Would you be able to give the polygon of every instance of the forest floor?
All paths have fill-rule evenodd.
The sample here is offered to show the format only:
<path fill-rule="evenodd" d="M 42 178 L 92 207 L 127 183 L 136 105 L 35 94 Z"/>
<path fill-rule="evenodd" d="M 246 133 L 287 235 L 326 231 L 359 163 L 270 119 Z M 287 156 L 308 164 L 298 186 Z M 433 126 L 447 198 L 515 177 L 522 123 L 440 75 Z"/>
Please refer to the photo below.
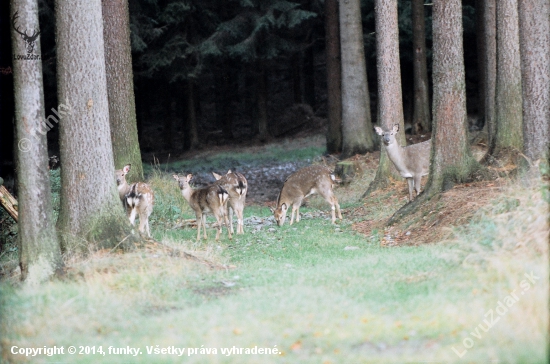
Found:
<path fill-rule="evenodd" d="M 156 206 L 150 220 L 154 239 L 130 252 L 96 250 L 83 257 L 68 253 L 66 257 L 67 277 L 36 288 L 20 287 L 13 259 L 1 261 L 3 278 L 0 284 L 1 334 L 0 349 L 3 362 L 140 363 L 379 363 L 431 362 L 484 363 L 491 361 L 545 363 L 548 326 L 548 181 L 541 178 L 538 165 L 533 173 L 517 177 L 510 168 L 502 168 L 500 178 L 456 185 L 393 226 L 387 227 L 387 221 L 397 209 L 407 203 L 408 192 L 405 181 L 397 181 L 361 200 L 377 169 L 378 153 L 358 155 L 347 161 L 355 166 L 355 176 L 335 188 L 344 219 L 333 226 L 327 202 L 316 196 L 309 197 L 299 223 L 277 227 L 270 212 L 285 178 L 297 168 L 317 162 L 335 166 L 337 158 L 324 156 L 324 136 L 313 134 L 263 145 L 251 143 L 237 147 L 213 147 L 146 166 L 146 173 L 156 195 Z M 245 234 L 214 241 L 214 229 L 209 228 L 209 241 L 195 242 L 194 215 L 178 190 L 172 174 L 193 173 L 196 186 L 214 181 L 209 172 L 225 173 L 229 168 L 247 175 L 249 186 L 245 216 Z M 13 347 L 76 346 L 76 355 L 26 357 L 10 351 Z M 109 354 L 109 348 L 139 348 L 136 356 Z M 58 172 L 53 171 L 54 204 L 58 203 Z M 171 347 L 186 348 L 182 356 L 169 352 Z M 245 351 L 261 348 L 270 354 Z"/>

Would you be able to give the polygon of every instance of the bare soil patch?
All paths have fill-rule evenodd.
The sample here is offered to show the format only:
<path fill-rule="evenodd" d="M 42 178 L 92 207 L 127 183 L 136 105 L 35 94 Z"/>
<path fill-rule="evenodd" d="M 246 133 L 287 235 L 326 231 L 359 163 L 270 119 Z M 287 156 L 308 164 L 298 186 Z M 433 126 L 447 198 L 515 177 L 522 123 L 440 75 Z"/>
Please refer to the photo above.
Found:
<path fill-rule="evenodd" d="M 478 210 L 486 206 L 504 191 L 506 182 L 501 180 L 460 184 L 433 198 L 427 203 L 422 205 L 420 209 L 406 217 L 396 225 L 388 227 L 386 225 L 391 215 L 381 219 L 369 219 L 355 223 L 352 228 L 356 231 L 367 236 L 378 230 L 381 235 L 381 245 L 386 246 L 409 245 L 417 245 L 440 241 L 449 237 L 453 227 L 466 224 Z M 408 190 L 405 181 L 393 184 L 385 190 L 377 191 L 366 199 L 364 206 L 353 211 L 354 216 L 367 215 L 367 210 L 371 200 L 377 199 L 381 195 L 390 196 L 382 200 L 382 203 L 396 204 L 396 199 L 402 203 L 407 201 Z M 395 195 L 389 193 L 390 190 L 395 190 Z"/>

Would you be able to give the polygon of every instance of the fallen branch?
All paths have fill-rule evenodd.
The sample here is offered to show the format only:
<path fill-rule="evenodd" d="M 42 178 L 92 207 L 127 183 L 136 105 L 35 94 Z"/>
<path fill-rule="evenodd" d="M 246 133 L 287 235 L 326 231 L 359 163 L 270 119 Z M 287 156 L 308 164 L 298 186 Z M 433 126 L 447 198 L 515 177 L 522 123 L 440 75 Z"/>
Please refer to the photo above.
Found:
<path fill-rule="evenodd" d="M 9 192 L 3 185 L 0 185 L 0 203 L 2 206 L 8 213 L 17 223 L 18 220 L 17 201 Z"/>

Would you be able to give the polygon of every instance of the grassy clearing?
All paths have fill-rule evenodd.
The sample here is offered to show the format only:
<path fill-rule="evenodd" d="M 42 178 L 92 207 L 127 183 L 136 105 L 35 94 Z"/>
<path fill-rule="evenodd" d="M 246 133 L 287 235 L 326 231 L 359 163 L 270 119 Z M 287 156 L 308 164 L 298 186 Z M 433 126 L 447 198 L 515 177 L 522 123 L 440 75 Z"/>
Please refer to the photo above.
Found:
<path fill-rule="evenodd" d="M 438 362 L 479 363 L 492 361 L 546 363 L 545 343 L 548 319 L 548 249 L 548 195 L 538 177 L 512 183 L 476 214 L 468 224 L 452 228 L 450 240 L 417 246 L 383 247 L 377 234 L 367 237 L 352 230 L 352 211 L 359 205 L 352 195 L 364 192 L 363 186 L 340 187 L 336 193 L 347 207 L 343 222 L 336 226 L 330 224 L 328 205 L 318 198 L 311 200 L 300 223 L 279 228 L 272 224 L 271 214 L 267 208 L 254 205 L 245 209 L 245 234 L 228 241 L 225 232 L 220 242 L 195 243 L 196 230 L 189 228 L 171 229 L 181 219 L 194 217 L 167 174 L 160 173 L 151 177 L 157 200 L 152 226 L 154 237 L 168 246 L 175 246 L 218 266 L 235 266 L 230 269 L 212 269 L 200 262 L 182 258 L 159 246 L 124 254 L 97 252 L 85 259 L 74 258 L 68 262 L 71 267 L 66 280 L 53 282 L 31 289 L 4 282 L 0 286 L 2 322 L 2 359 L 6 362 L 24 362 L 23 356 L 10 354 L 10 347 L 75 346 L 139 347 L 143 353 L 135 357 L 120 355 L 65 355 L 31 358 L 28 362 L 115 363 L 368 363 Z M 385 218 L 392 207 L 381 203 L 389 198 L 398 206 L 403 203 L 393 191 L 385 191 L 368 200 L 369 219 Z M 217 348 L 218 355 L 148 355 L 147 347 Z M 221 348 L 272 348 L 276 346 L 281 355 L 221 355 Z M 485 333 L 487 314 L 491 309 L 496 324 Z M 499 309 L 499 301 L 511 305 Z M 365 180 L 374 172 L 366 170 Z"/>

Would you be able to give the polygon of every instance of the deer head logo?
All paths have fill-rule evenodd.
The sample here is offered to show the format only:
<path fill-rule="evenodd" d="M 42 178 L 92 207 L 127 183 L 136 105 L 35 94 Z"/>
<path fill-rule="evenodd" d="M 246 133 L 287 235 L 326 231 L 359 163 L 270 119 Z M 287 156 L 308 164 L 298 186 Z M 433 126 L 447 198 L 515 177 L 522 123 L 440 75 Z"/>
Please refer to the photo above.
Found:
<path fill-rule="evenodd" d="M 13 16 L 12 19 L 12 25 L 15 31 L 22 36 L 22 37 L 26 43 L 26 46 L 27 54 L 31 54 L 33 52 L 35 43 L 34 43 L 38 37 L 38 35 L 42 32 L 38 31 L 34 32 L 34 34 L 30 35 L 28 35 L 26 29 L 25 32 L 21 32 L 16 26 L 16 21 L 19 16 L 17 11 Z"/>

